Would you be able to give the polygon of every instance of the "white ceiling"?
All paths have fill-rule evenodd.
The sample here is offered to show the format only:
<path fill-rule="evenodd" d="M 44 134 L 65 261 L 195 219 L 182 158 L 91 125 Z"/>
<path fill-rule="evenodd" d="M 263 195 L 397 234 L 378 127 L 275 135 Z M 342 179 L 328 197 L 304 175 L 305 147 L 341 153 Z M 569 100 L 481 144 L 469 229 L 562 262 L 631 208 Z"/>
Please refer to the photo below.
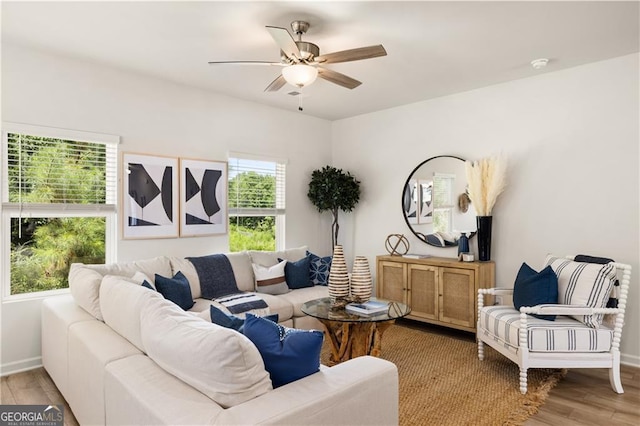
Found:
<path fill-rule="evenodd" d="M 312 26 L 303 39 L 316 43 L 324 53 L 383 43 L 389 56 L 326 66 L 364 82 L 359 88 L 349 90 L 320 79 L 304 90 L 304 114 L 334 120 L 557 70 L 639 51 L 639 5 L 637 1 L 623 2 L 307 2 L 20 2 L 2 1 L 2 41 L 26 45 L 217 92 L 243 99 L 293 111 L 297 110 L 298 98 L 286 94 L 296 89 L 287 85 L 276 93 L 266 93 L 262 90 L 279 74 L 279 67 L 210 66 L 206 62 L 214 60 L 279 60 L 279 50 L 264 27 L 270 25 L 288 28 L 292 20 L 307 20 Z M 535 71 L 529 62 L 542 56 L 551 60 L 546 70 Z"/>

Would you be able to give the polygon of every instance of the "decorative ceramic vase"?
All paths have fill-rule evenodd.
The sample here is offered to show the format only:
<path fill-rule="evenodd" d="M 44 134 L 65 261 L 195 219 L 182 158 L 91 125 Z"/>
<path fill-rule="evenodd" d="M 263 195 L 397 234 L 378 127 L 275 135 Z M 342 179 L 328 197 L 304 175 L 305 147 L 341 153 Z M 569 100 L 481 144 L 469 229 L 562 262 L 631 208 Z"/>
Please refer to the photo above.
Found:
<path fill-rule="evenodd" d="M 349 295 L 349 277 L 346 262 L 344 257 L 343 248 L 341 245 L 335 245 L 333 255 L 328 281 L 328 291 L 333 304 L 338 298 L 347 298 Z"/>
<path fill-rule="evenodd" d="M 462 253 L 467 253 L 470 251 L 469 248 L 469 241 L 467 236 L 465 232 L 462 232 L 458 240 L 458 256 Z"/>
<path fill-rule="evenodd" d="M 479 261 L 489 261 L 491 257 L 491 245 L 492 223 L 492 216 L 477 216 L 477 233 L 478 251 L 478 255 Z"/>
<path fill-rule="evenodd" d="M 371 298 L 372 288 L 372 278 L 368 261 L 365 256 L 356 256 L 354 262 L 351 277 L 351 297 L 361 302 L 366 302 Z"/>

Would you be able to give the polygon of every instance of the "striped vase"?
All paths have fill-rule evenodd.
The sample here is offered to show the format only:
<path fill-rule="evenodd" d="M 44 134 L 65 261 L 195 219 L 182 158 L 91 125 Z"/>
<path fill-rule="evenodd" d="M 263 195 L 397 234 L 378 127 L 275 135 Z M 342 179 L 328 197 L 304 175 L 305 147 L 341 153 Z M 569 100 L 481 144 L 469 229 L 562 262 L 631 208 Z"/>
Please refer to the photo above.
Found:
<path fill-rule="evenodd" d="M 333 255 L 328 281 L 328 290 L 332 303 L 335 303 L 337 298 L 347 298 L 349 295 L 349 277 L 345 259 L 344 257 L 343 248 L 341 245 L 335 245 Z"/>
<path fill-rule="evenodd" d="M 372 278 L 368 261 L 365 256 L 356 256 L 354 262 L 351 277 L 351 293 L 352 299 L 361 302 L 366 302 L 371 298 L 372 290 Z"/>

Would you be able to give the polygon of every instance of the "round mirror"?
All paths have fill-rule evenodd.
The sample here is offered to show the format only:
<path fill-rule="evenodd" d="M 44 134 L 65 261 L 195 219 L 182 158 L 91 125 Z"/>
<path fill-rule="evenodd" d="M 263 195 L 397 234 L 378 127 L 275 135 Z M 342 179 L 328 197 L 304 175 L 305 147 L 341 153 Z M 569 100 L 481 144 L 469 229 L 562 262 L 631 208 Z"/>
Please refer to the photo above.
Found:
<path fill-rule="evenodd" d="M 433 246 L 440 247 L 457 246 L 459 237 L 463 234 L 470 238 L 476 234 L 476 212 L 468 197 L 465 164 L 463 159 L 453 156 L 437 156 L 426 160 L 418 165 L 411 173 L 405 183 L 402 196 L 402 204 L 405 221 L 413 233 L 422 241 Z"/>

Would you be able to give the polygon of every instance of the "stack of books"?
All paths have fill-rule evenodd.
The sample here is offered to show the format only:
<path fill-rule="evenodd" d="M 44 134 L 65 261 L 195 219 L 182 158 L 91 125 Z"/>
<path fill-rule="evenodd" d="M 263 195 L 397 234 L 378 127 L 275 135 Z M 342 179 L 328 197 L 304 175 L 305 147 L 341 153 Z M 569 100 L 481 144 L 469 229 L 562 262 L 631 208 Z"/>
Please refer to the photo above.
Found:
<path fill-rule="evenodd" d="M 387 312 L 389 308 L 388 302 L 374 301 L 370 301 L 362 303 L 351 303 L 347 304 L 345 308 L 347 312 L 353 313 L 361 315 L 371 315 L 378 314 L 383 312 Z"/>

